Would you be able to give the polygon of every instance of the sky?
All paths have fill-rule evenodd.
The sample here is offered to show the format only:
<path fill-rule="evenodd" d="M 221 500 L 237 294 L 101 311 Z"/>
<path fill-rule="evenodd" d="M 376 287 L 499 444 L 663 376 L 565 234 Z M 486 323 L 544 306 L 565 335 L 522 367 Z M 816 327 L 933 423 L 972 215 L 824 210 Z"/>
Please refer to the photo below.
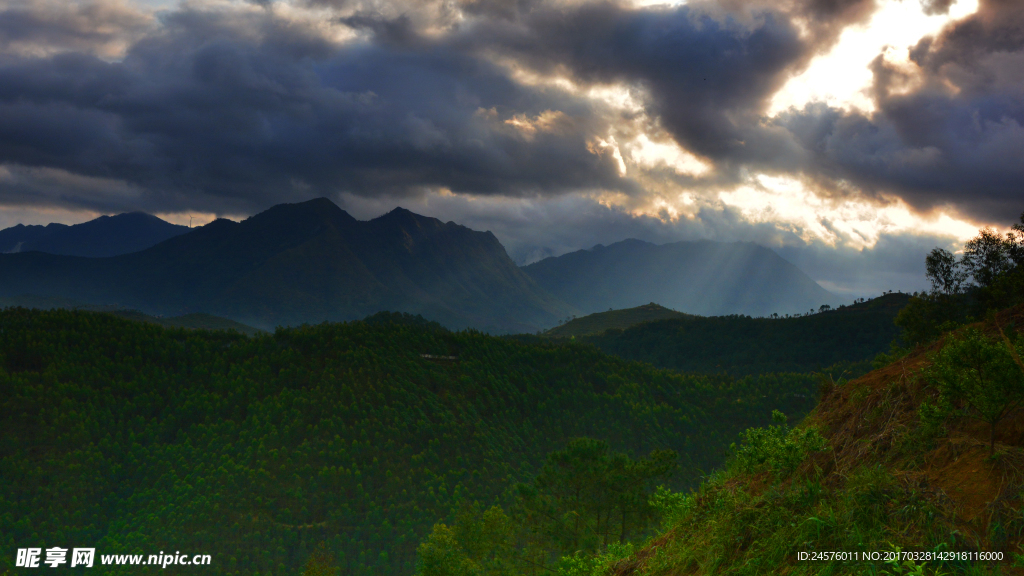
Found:
<path fill-rule="evenodd" d="M 697 0 L 665 3 L 649 0 L 0 0 L 0 225 L 84 222 L 99 215 L 142 210 L 178 223 L 244 218 L 276 204 L 326 196 L 361 220 L 398 207 L 494 233 L 519 264 L 632 237 L 660 243 L 696 239 L 755 242 L 774 249 L 838 295 L 849 298 L 925 289 L 924 255 L 935 246 L 956 250 L 983 225 L 1006 230 L 1024 211 L 1024 15 L 1020 0 Z"/>

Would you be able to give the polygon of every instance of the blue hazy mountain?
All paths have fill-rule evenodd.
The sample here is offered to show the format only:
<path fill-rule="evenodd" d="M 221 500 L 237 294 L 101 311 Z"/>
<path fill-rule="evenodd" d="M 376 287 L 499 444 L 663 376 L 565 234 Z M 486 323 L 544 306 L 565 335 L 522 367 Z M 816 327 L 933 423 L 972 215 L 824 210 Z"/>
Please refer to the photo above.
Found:
<path fill-rule="evenodd" d="M 634 239 L 629 239 L 607 246 L 598 246 L 542 260 L 523 268 L 544 289 L 587 314 L 604 311 L 632 308 L 653 302 L 680 312 L 705 316 L 740 314 L 751 316 L 808 312 L 824 304 L 835 305 L 840 299 L 823 288 L 795 266 L 767 248 L 748 242 L 727 243 L 708 241 L 681 242 L 659 245 Z"/>
<path fill-rule="evenodd" d="M 60 255 L 92 257 L 105 257 L 138 252 L 171 238 L 189 232 L 189 227 L 169 223 L 155 216 L 139 212 L 102 216 L 82 224 L 68 225 L 53 223 L 45 226 L 37 225 L 20 225 L 0 230 L 0 253 L 14 253 L 36 251 Z"/>

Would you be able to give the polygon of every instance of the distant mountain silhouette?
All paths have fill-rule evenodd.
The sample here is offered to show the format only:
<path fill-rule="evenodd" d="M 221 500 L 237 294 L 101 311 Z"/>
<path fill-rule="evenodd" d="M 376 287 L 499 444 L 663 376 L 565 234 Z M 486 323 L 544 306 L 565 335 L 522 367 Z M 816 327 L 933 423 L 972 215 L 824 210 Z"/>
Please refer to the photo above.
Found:
<path fill-rule="evenodd" d="M 98 259 L 31 253 L 0 254 L 0 295 L 35 294 L 103 304 L 115 303 L 151 314 L 176 315 L 202 311 L 260 327 L 359 319 L 382 310 L 416 313 L 454 328 L 469 327 L 498 332 L 529 331 L 553 325 L 557 319 L 576 311 L 542 290 L 514 264 L 493 234 L 421 216 L 400 208 L 371 221 L 358 221 L 327 199 L 322 198 L 301 203 L 277 205 L 240 223 L 221 219 L 137 253 Z"/>
<path fill-rule="evenodd" d="M 835 305 L 839 299 L 824 289 L 796 267 L 771 250 L 752 243 L 682 242 L 658 245 L 634 239 L 629 239 L 607 246 L 600 246 L 542 260 L 523 268 L 540 286 L 586 314 L 614 309 L 630 308 L 653 302 L 682 312 L 706 316 L 735 314 L 760 315 L 799 313 L 826 304 Z"/>
<path fill-rule="evenodd" d="M 189 232 L 189 227 L 169 223 L 149 214 L 136 212 L 109 216 L 103 216 L 87 222 L 71 226 L 53 223 L 46 226 L 33 225 L 27 226 L 21 224 L 0 231 L 0 252 L 13 253 L 35 251 L 61 255 L 93 257 L 105 257 L 138 252 L 170 238 Z"/>

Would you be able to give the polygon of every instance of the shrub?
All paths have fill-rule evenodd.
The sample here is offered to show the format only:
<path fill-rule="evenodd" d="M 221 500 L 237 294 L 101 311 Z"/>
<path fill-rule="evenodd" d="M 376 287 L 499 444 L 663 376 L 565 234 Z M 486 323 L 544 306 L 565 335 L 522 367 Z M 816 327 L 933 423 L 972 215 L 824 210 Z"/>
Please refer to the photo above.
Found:
<path fill-rule="evenodd" d="M 952 337 L 936 355 L 929 375 L 938 383 L 941 401 L 965 404 L 966 415 L 988 423 L 990 427 L 990 454 L 994 452 L 995 433 L 998 423 L 1024 402 L 1024 370 L 1018 364 L 1020 342 L 1015 346 L 1007 338 L 1000 342 L 991 341 L 975 329 L 968 329 L 958 337 Z"/>
<path fill-rule="evenodd" d="M 734 443 L 731 447 L 736 456 L 736 465 L 744 472 L 755 472 L 766 469 L 780 476 L 790 473 L 805 459 L 808 453 L 827 450 L 827 442 L 814 427 L 792 429 L 787 425 L 785 415 L 776 409 L 772 414 L 774 424 L 764 428 L 751 428 L 741 434 L 742 444 L 737 448 Z"/>

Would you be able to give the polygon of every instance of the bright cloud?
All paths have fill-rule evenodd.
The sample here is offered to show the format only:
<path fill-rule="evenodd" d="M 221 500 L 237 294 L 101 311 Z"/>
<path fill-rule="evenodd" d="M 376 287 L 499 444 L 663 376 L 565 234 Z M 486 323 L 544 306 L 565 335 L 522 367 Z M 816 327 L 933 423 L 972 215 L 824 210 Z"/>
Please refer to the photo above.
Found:
<path fill-rule="evenodd" d="M 850 198 L 836 199 L 825 198 L 807 189 L 801 181 L 790 177 L 760 175 L 751 179 L 749 183 L 731 191 L 719 193 L 718 197 L 727 206 L 738 209 L 750 222 L 770 222 L 790 231 L 807 242 L 819 241 L 831 245 L 843 245 L 857 249 L 873 247 L 882 235 L 913 233 L 953 237 L 960 241 L 965 241 L 977 234 L 977 226 L 942 212 L 928 216 L 916 214 L 899 198 L 891 198 L 886 204 Z"/>
<path fill-rule="evenodd" d="M 874 110 L 874 105 L 868 93 L 873 79 L 869 64 L 881 53 L 887 60 L 896 64 L 908 62 L 908 49 L 925 36 L 937 34 L 945 25 L 977 12 L 979 0 L 957 0 L 946 14 L 928 15 L 923 12 L 919 3 L 911 0 L 886 0 L 867 25 L 847 27 L 831 51 L 815 58 L 804 72 L 792 78 L 773 98 L 767 114 L 774 115 L 793 106 L 800 107 L 809 102 L 822 101 L 839 108 L 856 108 L 868 113 Z"/>
<path fill-rule="evenodd" d="M 682 148 L 674 141 L 669 139 L 656 142 L 652 141 L 646 134 L 641 134 L 628 145 L 629 157 L 637 164 L 646 168 L 653 168 L 664 166 L 674 170 L 678 173 L 696 176 L 707 174 L 712 168 L 710 164 Z"/>

